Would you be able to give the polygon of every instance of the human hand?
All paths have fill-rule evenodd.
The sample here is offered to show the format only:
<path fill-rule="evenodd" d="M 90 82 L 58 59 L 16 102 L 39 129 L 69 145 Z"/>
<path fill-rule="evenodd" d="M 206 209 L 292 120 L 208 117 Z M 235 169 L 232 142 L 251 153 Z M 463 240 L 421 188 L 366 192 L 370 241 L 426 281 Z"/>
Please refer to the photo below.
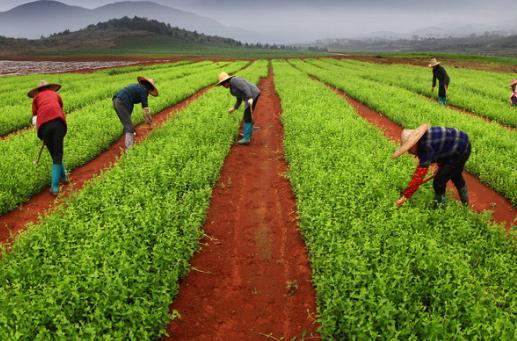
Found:
<path fill-rule="evenodd" d="M 250 98 L 250 100 L 249 98 L 247 102 L 250 107 L 252 107 L 253 103 L 254 102 L 252 98 Z"/>
<path fill-rule="evenodd" d="M 407 198 L 403 196 L 401 198 L 397 200 L 395 204 L 396 204 L 397 208 L 399 208 L 406 202 Z"/>
<path fill-rule="evenodd" d="M 236 109 L 233 107 L 232 107 L 228 109 L 228 113 L 233 113 Z"/>
<path fill-rule="evenodd" d="M 144 119 L 147 124 L 153 123 L 152 122 L 151 110 L 147 107 L 145 108 L 144 109 Z"/>

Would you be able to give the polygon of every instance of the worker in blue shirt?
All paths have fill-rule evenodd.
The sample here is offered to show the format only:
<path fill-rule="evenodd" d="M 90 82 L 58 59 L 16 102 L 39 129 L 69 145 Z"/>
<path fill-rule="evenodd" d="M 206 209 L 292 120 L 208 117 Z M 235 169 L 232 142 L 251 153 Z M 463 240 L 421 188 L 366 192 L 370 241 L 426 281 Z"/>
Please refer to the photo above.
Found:
<path fill-rule="evenodd" d="M 135 104 L 141 103 L 144 113 L 144 118 L 147 124 L 151 124 L 152 120 L 148 103 L 148 96 L 149 94 L 155 97 L 158 96 L 158 91 L 154 84 L 153 79 L 142 77 L 137 77 L 138 84 L 132 84 L 119 91 L 113 98 L 113 106 L 124 128 L 125 138 L 125 145 L 126 151 L 133 146 L 135 129 L 132 123 L 131 116 Z"/>

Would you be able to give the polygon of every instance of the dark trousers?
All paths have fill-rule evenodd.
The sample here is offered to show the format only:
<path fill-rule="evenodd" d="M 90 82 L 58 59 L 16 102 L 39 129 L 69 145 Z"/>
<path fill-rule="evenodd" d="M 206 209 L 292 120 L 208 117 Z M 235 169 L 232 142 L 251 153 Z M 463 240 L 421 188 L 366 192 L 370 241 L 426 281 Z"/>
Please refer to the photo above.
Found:
<path fill-rule="evenodd" d="M 124 128 L 124 133 L 134 133 L 135 130 L 131 119 L 131 114 L 129 111 L 120 99 L 114 96 L 113 101 L 113 107 L 115 110 Z"/>
<path fill-rule="evenodd" d="M 64 138 L 67 132 L 67 127 L 65 123 L 60 119 L 56 119 L 43 124 L 40 128 L 38 132 L 38 137 L 43 140 L 53 160 L 53 164 L 58 165 L 62 164 L 63 156 L 63 152 Z"/>
<path fill-rule="evenodd" d="M 466 161 L 468 160 L 471 152 L 471 146 L 469 142 L 466 150 L 464 154 L 449 158 L 443 162 L 435 176 L 433 183 L 433 187 L 436 194 L 444 195 L 446 190 L 446 185 L 449 180 L 453 181 L 455 187 L 459 190 L 465 186 L 465 181 L 462 175 Z"/>
<path fill-rule="evenodd" d="M 260 95 L 256 97 L 253 102 L 252 108 L 249 107 L 249 106 L 245 109 L 244 114 L 244 122 L 247 123 L 253 123 L 252 113 L 252 109 L 254 111 L 260 97 Z"/>

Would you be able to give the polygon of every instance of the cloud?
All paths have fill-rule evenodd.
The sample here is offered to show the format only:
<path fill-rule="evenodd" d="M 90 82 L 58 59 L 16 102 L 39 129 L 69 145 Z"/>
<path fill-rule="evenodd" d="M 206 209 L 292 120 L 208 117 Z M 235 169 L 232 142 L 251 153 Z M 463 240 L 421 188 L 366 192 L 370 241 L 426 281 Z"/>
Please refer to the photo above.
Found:
<path fill-rule="evenodd" d="M 463 25 L 482 28 L 506 28 L 512 26 L 517 30 L 517 1 L 507 0 L 435 0 L 431 1 L 411 0 L 258 0 L 150 0 L 155 2 L 186 10 L 215 19 L 228 26 L 242 27 L 267 35 L 277 42 L 298 42 L 330 37 L 336 38 L 355 37 L 378 31 L 389 31 L 407 33 L 423 28 L 434 26 L 452 28 Z M 90 8 L 121 0 L 60 0 L 66 3 Z M 28 1 L 20 0 L 0 0 L 0 6 L 13 6 Z"/>

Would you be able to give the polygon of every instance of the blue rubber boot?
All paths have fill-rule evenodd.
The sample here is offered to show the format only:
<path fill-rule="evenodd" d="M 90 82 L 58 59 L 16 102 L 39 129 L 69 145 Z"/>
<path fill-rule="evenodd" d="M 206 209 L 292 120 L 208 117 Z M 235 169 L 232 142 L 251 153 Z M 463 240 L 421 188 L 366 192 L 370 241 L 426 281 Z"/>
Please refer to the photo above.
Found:
<path fill-rule="evenodd" d="M 50 192 L 52 195 L 57 196 L 59 192 L 59 182 L 61 174 L 61 165 L 59 165 L 53 164 L 52 169 L 51 185 Z"/>
<path fill-rule="evenodd" d="M 238 144 L 244 145 L 248 145 L 251 141 L 251 137 L 253 129 L 253 124 L 251 123 L 245 123 L 244 126 L 244 135 L 242 139 L 238 141 Z"/>
<path fill-rule="evenodd" d="M 60 166 L 60 181 L 65 184 L 67 184 L 69 183 L 69 179 L 66 171 L 62 163 Z"/>

